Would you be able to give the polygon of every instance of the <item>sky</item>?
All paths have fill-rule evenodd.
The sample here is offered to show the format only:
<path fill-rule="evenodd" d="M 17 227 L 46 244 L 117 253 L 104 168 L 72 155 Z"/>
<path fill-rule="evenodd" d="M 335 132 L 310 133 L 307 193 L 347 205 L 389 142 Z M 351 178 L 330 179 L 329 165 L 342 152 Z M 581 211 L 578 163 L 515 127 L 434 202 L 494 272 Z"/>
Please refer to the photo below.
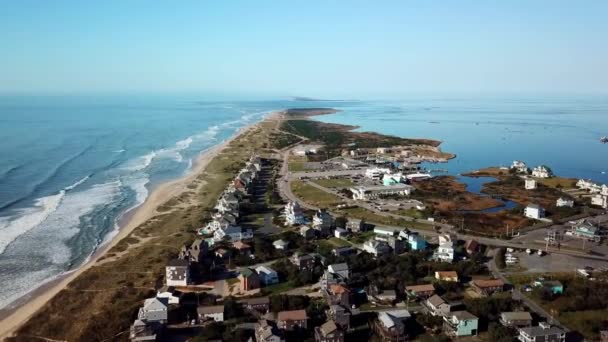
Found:
<path fill-rule="evenodd" d="M 264 0 L 236 1 L 164 1 L 107 0 L 101 1 L 46 1 L 0 1 L 0 93 L 52 94 L 149 92 L 154 93 L 222 93 L 345 98 L 401 95 L 415 93 L 573 93 L 608 94 L 608 1 L 515 0 L 503 1 L 432 0 L 408 1 L 268 1 Z"/>

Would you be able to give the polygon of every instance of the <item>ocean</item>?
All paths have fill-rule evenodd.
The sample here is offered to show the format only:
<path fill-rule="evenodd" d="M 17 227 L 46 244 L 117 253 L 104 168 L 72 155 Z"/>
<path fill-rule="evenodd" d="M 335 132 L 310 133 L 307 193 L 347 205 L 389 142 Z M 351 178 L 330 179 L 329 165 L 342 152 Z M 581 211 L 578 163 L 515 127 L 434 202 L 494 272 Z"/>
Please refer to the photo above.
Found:
<path fill-rule="evenodd" d="M 421 137 L 443 140 L 442 149 L 456 154 L 457 158 L 445 164 L 428 165 L 432 168 L 444 168 L 454 175 L 486 166 L 499 165 L 508 166 L 515 159 L 525 160 L 530 166 L 545 164 L 562 176 L 591 178 L 599 182 L 608 183 L 607 145 L 600 144 L 599 137 L 608 134 L 608 97 L 511 98 L 507 97 L 451 98 L 430 97 L 392 101 L 210 101 L 200 97 L 138 96 L 13 97 L 3 96 L 0 100 L 0 263 L 0 308 L 9 308 L 15 300 L 46 282 L 83 264 L 99 246 L 116 234 L 121 217 L 142 203 L 154 187 L 163 182 L 183 176 L 191 167 L 193 159 L 202 151 L 222 142 L 246 125 L 260 120 L 272 110 L 294 107 L 332 107 L 342 110 L 335 114 L 317 117 L 320 121 L 357 125 L 359 129 L 407 137 Z"/>

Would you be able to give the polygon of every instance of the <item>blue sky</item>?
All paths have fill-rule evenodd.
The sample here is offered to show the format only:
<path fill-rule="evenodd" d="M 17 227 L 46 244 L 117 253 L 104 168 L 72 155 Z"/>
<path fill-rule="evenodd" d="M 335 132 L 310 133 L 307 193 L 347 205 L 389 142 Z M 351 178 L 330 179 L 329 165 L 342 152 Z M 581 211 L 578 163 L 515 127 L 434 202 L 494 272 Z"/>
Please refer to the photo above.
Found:
<path fill-rule="evenodd" d="M 398 96 L 413 93 L 502 93 L 608 93 L 608 1 L 326 1 L 59 1 L 2 1 L 0 10 L 0 93 L 193 92 L 330 97 Z"/>

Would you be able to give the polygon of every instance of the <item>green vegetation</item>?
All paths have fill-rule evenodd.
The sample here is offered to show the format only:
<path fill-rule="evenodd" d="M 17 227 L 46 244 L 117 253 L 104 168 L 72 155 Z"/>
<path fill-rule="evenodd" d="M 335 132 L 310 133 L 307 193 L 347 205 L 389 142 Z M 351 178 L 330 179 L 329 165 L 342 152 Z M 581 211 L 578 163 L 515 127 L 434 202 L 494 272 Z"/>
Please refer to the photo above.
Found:
<path fill-rule="evenodd" d="M 333 178 L 329 179 L 317 179 L 312 181 L 321 186 L 329 188 L 338 188 L 351 187 L 355 184 L 349 179 L 341 178 Z"/>
<path fill-rule="evenodd" d="M 343 202 L 341 198 L 317 188 L 302 181 L 292 181 L 291 184 L 291 188 L 294 194 L 303 201 L 312 205 L 320 207 L 333 207 Z"/>
<path fill-rule="evenodd" d="M 505 259 L 506 249 L 503 247 L 496 250 L 496 257 L 495 262 L 496 260 L 496 266 L 500 269 L 502 269 L 506 268 L 506 263 Z"/>
<path fill-rule="evenodd" d="M 280 132 L 278 133 L 271 133 L 269 141 L 270 141 L 270 146 L 275 149 L 282 149 L 289 146 L 302 141 L 299 137 L 286 133 Z"/>
<path fill-rule="evenodd" d="M 389 216 L 384 216 L 376 213 L 364 208 L 359 207 L 349 208 L 337 210 L 350 218 L 361 219 L 373 224 L 406 227 L 404 228 L 412 228 L 429 230 L 433 230 L 432 224 L 424 222 L 410 221 L 404 219 L 396 218 Z"/>
<path fill-rule="evenodd" d="M 327 241 L 335 247 L 345 247 L 352 246 L 350 245 L 352 244 L 347 241 L 339 238 L 333 237 L 328 240 Z"/>

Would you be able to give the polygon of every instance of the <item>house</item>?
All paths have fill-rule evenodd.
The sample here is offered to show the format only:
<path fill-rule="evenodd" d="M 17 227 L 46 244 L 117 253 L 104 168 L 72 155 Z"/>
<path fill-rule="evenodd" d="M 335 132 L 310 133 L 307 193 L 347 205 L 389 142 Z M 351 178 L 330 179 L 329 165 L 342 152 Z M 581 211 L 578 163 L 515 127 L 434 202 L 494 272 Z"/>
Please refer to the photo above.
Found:
<path fill-rule="evenodd" d="M 191 262 L 200 262 L 205 254 L 207 253 L 208 249 L 207 243 L 202 239 L 197 239 L 191 244 L 190 248 L 185 245 L 183 245 L 178 258 L 187 260 Z"/>
<path fill-rule="evenodd" d="M 186 286 L 190 284 L 190 262 L 186 260 L 182 259 L 174 259 L 169 261 L 166 267 L 165 282 L 165 286 Z"/>
<path fill-rule="evenodd" d="M 450 311 L 450 307 L 447 302 L 444 301 L 443 298 L 437 295 L 433 295 L 425 301 L 425 305 L 433 316 L 442 316 L 447 315 Z"/>
<path fill-rule="evenodd" d="M 302 226 L 300 229 L 300 235 L 306 239 L 311 239 L 315 237 L 315 230 L 308 226 Z"/>
<path fill-rule="evenodd" d="M 375 294 L 374 297 L 377 301 L 382 303 L 391 304 L 397 299 L 396 292 L 395 290 L 382 290 L 382 292 Z"/>
<path fill-rule="evenodd" d="M 472 255 L 478 252 L 480 248 L 479 243 L 475 240 L 467 240 L 465 243 L 464 247 L 466 252 L 468 255 Z"/>
<path fill-rule="evenodd" d="M 271 285 L 279 283 L 279 279 L 278 274 L 276 271 L 271 268 L 267 266 L 258 266 L 255 270 L 258 274 L 260 279 L 260 283 L 265 286 Z"/>
<path fill-rule="evenodd" d="M 416 232 L 409 232 L 407 235 L 407 242 L 409 245 L 410 249 L 414 251 L 418 251 L 425 250 L 427 247 L 427 243 L 425 239 Z"/>
<path fill-rule="evenodd" d="M 502 280 L 498 279 L 489 279 L 487 280 L 475 280 L 471 281 L 471 285 L 476 291 L 482 295 L 488 296 L 494 293 L 499 292 L 503 292 L 505 284 Z"/>
<path fill-rule="evenodd" d="M 327 211 L 323 209 L 318 209 L 313 216 L 312 224 L 312 228 L 319 232 L 321 236 L 328 236 L 333 223 L 333 217 Z"/>
<path fill-rule="evenodd" d="M 233 248 L 235 248 L 238 252 L 240 254 L 248 256 L 251 254 L 252 247 L 249 245 L 240 241 L 235 241 L 237 242 L 233 242 Z"/>
<path fill-rule="evenodd" d="M 315 327 L 315 342 L 344 342 L 344 333 L 336 324 L 333 320 L 330 320 L 325 323 L 319 327 Z"/>
<path fill-rule="evenodd" d="M 425 284 L 421 285 L 417 285 L 407 286 L 405 289 L 407 294 L 412 297 L 423 298 L 428 298 L 434 295 L 435 293 L 435 289 L 433 284 Z"/>
<path fill-rule="evenodd" d="M 608 331 L 606 330 L 601 330 L 600 333 L 600 342 L 608 342 Z"/>
<path fill-rule="evenodd" d="M 260 288 L 260 278 L 258 274 L 253 270 L 249 268 L 242 268 L 238 277 L 242 291 L 248 291 Z"/>
<path fill-rule="evenodd" d="M 367 168 L 365 172 L 365 177 L 374 181 L 380 181 L 383 177 L 386 174 L 390 174 L 391 170 L 387 168 Z"/>
<path fill-rule="evenodd" d="M 349 307 L 353 301 L 353 294 L 349 288 L 345 285 L 341 284 L 330 284 L 327 289 L 323 291 L 323 295 L 326 301 L 330 305 L 341 305 L 345 307 Z"/>
<path fill-rule="evenodd" d="M 168 318 L 168 299 L 164 298 L 159 298 L 155 297 L 151 298 L 145 299 L 144 304 L 138 311 L 138 319 L 145 323 L 159 323 L 163 324 L 167 322 Z"/>
<path fill-rule="evenodd" d="M 445 234 L 439 235 L 439 245 L 433 254 L 433 258 L 438 261 L 445 262 L 453 262 L 454 258 L 454 243 L 455 243 L 454 239 L 451 235 Z"/>
<path fill-rule="evenodd" d="M 384 238 L 392 237 L 397 235 L 401 233 L 403 230 L 402 228 L 392 227 L 388 227 L 376 226 L 378 227 L 374 227 L 373 231 L 376 236 Z"/>
<path fill-rule="evenodd" d="M 374 240 L 372 239 L 367 241 L 363 244 L 363 250 L 368 253 L 372 254 L 375 257 L 379 257 L 390 254 L 390 248 L 386 242 Z"/>
<path fill-rule="evenodd" d="M 242 306 L 245 309 L 252 311 L 256 311 L 264 314 L 268 312 L 270 308 L 270 301 L 268 297 L 255 297 L 251 298 L 239 299 L 238 301 Z"/>
<path fill-rule="evenodd" d="M 287 331 L 291 331 L 299 328 L 303 329 L 307 329 L 307 314 L 305 310 L 293 310 L 291 311 L 282 311 L 278 313 L 277 320 L 277 326 L 281 329 Z"/>
<path fill-rule="evenodd" d="M 280 239 L 273 242 L 273 244 L 274 248 L 278 250 L 287 250 L 289 243 L 290 242 Z"/>
<path fill-rule="evenodd" d="M 512 164 L 511 169 L 515 169 L 517 173 L 527 173 L 528 171 L 527 165 L 523 161 L 515 160 Z"/>
<path fill-rule="evenodd" d="M 402 173 L 397 173 L 393 174 L 385 174 L 382 179 L 383 185 L 386 186 L 390 186 L 398 184 L 405 183 L 406 179 L 406 177 L 404 177 Z"/>
<path fill-rule="evenodd" d="M 333 264 L 328 266 L 327 269 L 329 273 L 338 275 L 344 280 L 348 279 L 350 275 L 349 268 L 348 264 L 344 263 L 341 263 L 337 264 Z"/>
<path fill-rule="evenodd" d="M 390 236 L 386 237 L 378 236 L 375 239 L 379 241 L 382 241 L 387 243 L 392 250 L 394 254 L 400 254 L 404 252 L 407 241 L 402 239 L 397 236 Z"/>
<path fill-rule="evenodd" d="M 444 331 L 447 335 L 459 337 L 462 336 L 470 336 L 477 335 L 478 331 L 478 318 L 472 314 L 467 311 L 456 311 L 450 313 L 446 316 L 444 316 Z"/>
<path fill-rule="evenodd" d="M 414 189 L 414 187 L 410 185 L 404 184 L 394 184 L 396 185 L 384 186 L 360 186 L 351 188 L 352 196 L 353 200 L 373 200 L 379 197 L 390 196 L 409 196 Z"/>
<path fill-rule="evenodd" d="M 406 310 L 392 310 L 390 311 L 383 311 L 378 313 L 378 319 L 373 324 L 373 331 L 379 336 L 382 341 L 393 342 L 397 342 L 408 341 L 409 335 L 405 328 L 405 321 L 411 319 L 411 314 Z"/>
<path fill-rule="evenodd" d="M 367 231 L 373 228 L 373 225 L 369 224 L 366 224 L 364 220 L 353 219 L 349 218 L 346 225 L 347 230 L 349 230 L 353 233 L 358 233 Z"/>
<path fill-rule="evenodd" d="M 545 217 L 545 210 L 537 204 L 528 204 L 524 211 L 524 215 L 529 218 L 536 219 L 540 219 Z"/>
<path fill-rule="evenodd" d="M 266 320 L 260 320 L 255 327 L 255 342 L 284 342 L 281 331 L 270 321 Z"/>
<path fill-rule="evenodd" d="M 519 335 L 518 336 L 519 341 L 524 342 L 566 342 L 566 331 L 560 328 L 549 324 L 545 322 L 541 322 L 538 326 L 518 328 Z"/>
<path fill-rule="evenodd" d="M 180 297 L 178 292 L 176 292 L 174 287 L 164 286 L 163 287 L 157 290 L 157 294 L 156 297 L 159 298 L 166 298 L 168 302 L 168 304 L 179 304 L 180 302 Z"/>
<path fill-rule="evenodd" d="M 336 228 L 334 231 L 334 236 L 337 238 L 343 239 L 347 238 L 350 234 L 349 233 L 346 229 L 342 228 Z"/>
<path fill-rule="evenodd" d="M 500 318 L 500 323 L 505 326 L 510 327 L 528 327 L 532 325 L 532 317 L 530 313 L 523 311 L 518 312 L 505 312 L 501 313 Z"/>
<path fill-rule="evenodd" d="M 199 321 L 212 320 L 216 322 L 224 322 L 224 305 L 219 305 L 217 306 L 199 306 L 197 309 L 198 317 Z"/>
<path fill-rule="evenodd" d="M 574 201 L 571 199 L 561 197 L 557 199 L 556 204 L 557 207 L 568 207 L 572 208 L 574 205 Z"/>
<path fill-rule="evenodd" d="M 286 206 L 284 210 L 285 221 L 287 225 L 292 225 L 305 224 L 305 220 L 303 215 L 303 211 L 298 202 L 289 202 Z"/>
<path fill-rule="evenodd" d="M 348 330 L 350 327 L 350 323 L 351 313 L 349 309 L 341 305 L 329 305 L 329 308 L 326 313 L 327 318 L 332 320 L 340 327 L 345 330 Z"/>
<path fill-rule="evenodd" d="M 357 254 L 357 249 L 354 248 L 349 246 L 344 246 L 346 247 L 338 247 L 332 250 L 332 254 L 337 257 L 343 257 L 355 254 Z"/>
<path fill-rule="evenodd" d="M 453 282 L 458 282 L 458 275 L 456 271 L 436 271 L 435 274 L 435 279 L 440 280 L 438 281 Z"/>
<path fill-rule="evenodd" d="M 232 253 L 228 250 L 223 248 L 219 248 L 215 250 L 215 256 L 223 260 L 224 259 L 228 258 L 231 254 Z"/>
<path fill-rule="evenodd" d="M 545 280 L 541 278 L 537 280 L 532 284 L 536 287 L 541 287 L 546 291 L 553 295 L 558 295 L 563 294 L 564 290 L 563 284 L 559 281 L 555 280 Z"/>
<path fill-rule="evenodd" d="M 553 176 L 552 171 L 549 167 L 542 165 L 535 167 L 532 171 L 532 176 L 538 178 L 549 178 Z"/>
<path fill-rule="evenodd" d="M 226 238 L 230 241 L 236 241 L 253 238 L 253 233 L 251 229 L 244 230 L 239 226 L 229 225 L 225 227 L 214 232 L 213 239 L 215 242 L 219 242 Z"/>
<path fill-rule="evenodd" d="M 161 341 L 159 332 L 162 332 L 163 325 L 156 323 L 147 323 L 140 320 L 136 319 L 130 328 L 129 339 L 134 342 L 155 341 Z"/>
<path fill-rule="evenodd" d="M 597 194 L 591 197 L 591 204 L 594 205 L 599 206 L 605 209 L 608 208 L 608 196 L 600 194 Z"/>
<path fill-rule="evenodd" d="M 310 270 L 314 267 L 315 263 L 315 259 L 312 255 L 308 254 L 304 254 L 302 255 L 298 253 L 295 253 L 293 257 L 291 259 L 292 263 L 296 266 L 301 270 Z"/>
<path fill-rule="evenodd" d="M 597 184 L 593 182 L 589 179 L 579 179 L 576 184 L 576 188 L 577 187 L 582 190 L 588 190 L 593 193 L 596 193 L 601 191 L 601 187 Z"/>
<path fill-rule="evenodd" d="M 525 181 L 525 189 L 528 190 L 532 190 L 537 188 L 537 182 L 535 179 L 531 178 L 526 178 Z"/>
<path fill-rule="evenodd" d="M 569 235 L 576 237 L 597 242 L 601 241 L 602 235 L 599 226 L 595 225 L 591 222 L 587 220 L 583 219 L 578 221 L 577 221 L 572 225 L 570 230 Z"/>

